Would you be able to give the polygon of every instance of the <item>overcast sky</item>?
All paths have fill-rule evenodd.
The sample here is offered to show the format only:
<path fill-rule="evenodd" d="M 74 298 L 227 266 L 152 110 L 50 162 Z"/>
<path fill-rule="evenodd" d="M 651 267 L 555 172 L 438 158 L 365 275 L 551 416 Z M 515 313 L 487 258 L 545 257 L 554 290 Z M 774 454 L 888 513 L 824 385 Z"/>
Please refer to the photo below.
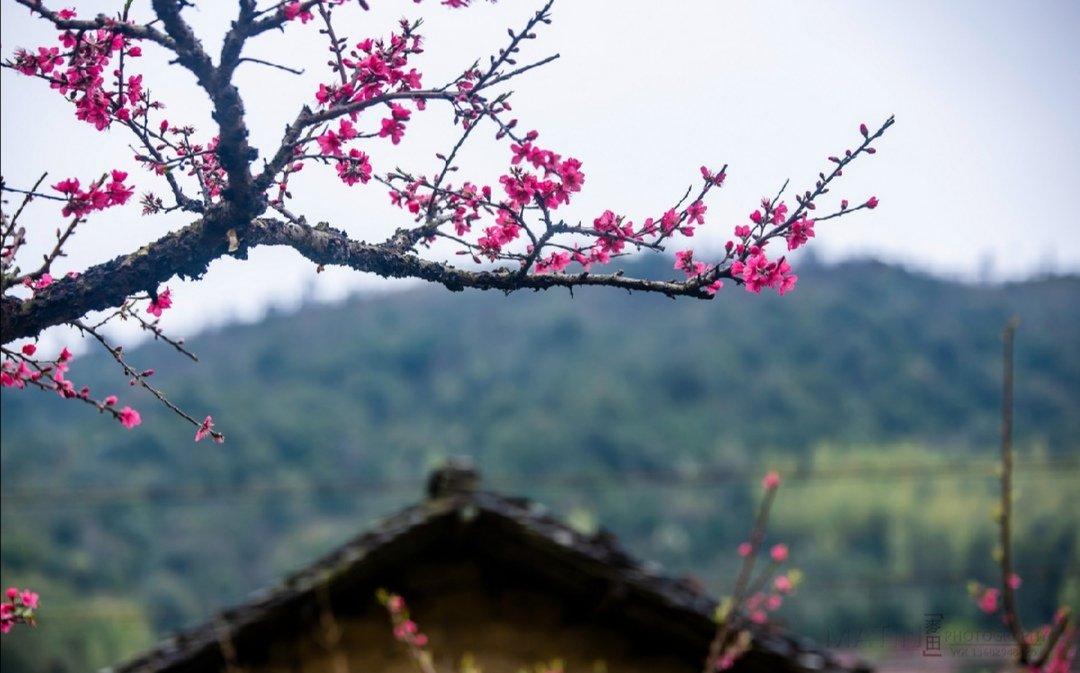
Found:
<path fill-rule="evenodd" d="M 698 176 L 698 165 L 730 164 L 728 184 L 709 202 L 710 222 L 694 242 L 697 248 L 724 242 L 763 194 L 772 194 L 787 177 L 798 189 L 810 185 L 828 156 L 856 143 L 859 122 L 875 125 L 894 113 L 898 123 L 879 144 L 879 154 L 850 168 L 835 194 L 859 202 L 874 193 L 882 202 L 877 211 L 821 225 L 814 249 L 829 259 L 871 255 L 937 273 L 972 278 L 989 270 L 998 279 L 1080 269 L 1080 225 L 1071 210 L 1080 176 L 1080 3 L 1073 1 L 748 2 L 624 0 L 562 0 L 554 6 L 555 23 L 526 48 L 522 61 L 560 53 L 560 60 L 513 82 L 515 109 L 525 127 L 541 130 L 541 145 L 583 160 L 586 186 L 564 217 L 590 220 L 606 207 L 639 219 L 665 208 Z M 122 131 L 99 133 L 73 118 L 73 108 L 38 81 L 2 71 L 2 171 L 9 184 L 27 186 L 46 169 L 52 178 L 94 176 L 113 166 L 131 171 L 141 189 L 164 190 L 135 166 Z M 261 249 L 247 263 L 218 259 L 203 283 L 170 282 L 177 300 L 165 323 L 189 335 L 197 326 L 258 317 L 270 304 L 293 305 L 303 293 L 338 298 L 360 287 L 386 287 L 386 282 L 342 269 L 315 275 L 314 266 L 289 250 Z M 371 13 L 351 5 L 342 12 L 336 29 L 353 41 L 390 32 L 399 16 L 424 17 L 427 52 L 416 61 L 429 85 L 440 84 L 505 42 L 507 27 L 521 25 L 539 2 L 511 0 L 456 11 L 406 0 L 370 0 Z M 303 77 L 245 63 L 238 77 L 256 147 L 272 152 L 285 125 L 325 77 L 325 48 L 314 26 L 296 24 L 251 43 L 248 54 L 308 69 Z M 312 166 L 294 180 L 295 210 L 345 229 L 358 238 L 381 240 L 404 221 L 379 185 L 344 187 L 330 171 Z M 184 216 L 142 218 L 135 203 L 94 216 L 77 237 L 60 271 L 75 270 L 132 250 L 185 221 Z M 153 95 L 167 102 L 170 121 L 192 123 L 212 136 L 206 99 L 185 69 L 165 65 L 162 51 L 149 46 L 141 66 Z M 448 148 L 449 115 L 436 105 L 410 123 L 405 142 L 392 151 L 384 140 L 371 149 L 377 172 L 397 165 L 420 172 L 434 168 L 433 152 Z M 9 0 L 2 0 L 2 53 L 54 42 L 52 31 Z M 509 155 L 505 145 L 482 133 L 463 155 L 468 177 L 493 185 Z M 234 3 L 218 0 L 186 13 L 213 54 L 235 9 Z M 42 201 L 27 216 L 31 237 L 43 247 L 59 221 L 57 209 Z M 74 3 L 84 17 L 115 9 L 121 1 Z M 135 0 L 135 13 L 146 12 L 149 1 Z"/>

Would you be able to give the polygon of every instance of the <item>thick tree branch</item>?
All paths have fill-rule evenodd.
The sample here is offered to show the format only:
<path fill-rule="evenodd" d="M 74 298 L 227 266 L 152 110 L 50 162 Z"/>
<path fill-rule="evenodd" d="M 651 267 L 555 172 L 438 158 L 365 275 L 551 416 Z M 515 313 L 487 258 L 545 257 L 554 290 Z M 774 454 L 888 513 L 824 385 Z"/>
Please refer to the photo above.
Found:
<path fill-rule="evenodd" d="M 351 239 L 343 232 L 322 224 L 313 226 L 263 217 L 250 222 L 235 254 L 242 257 L 252 248 L 265 245 L 290 247 L 317 264 L 343 266 L 385 277 L 422 279 L 458 291 L 468 288 L 509 292 L 524 289 L 541 290 L 560 287 L 604 286 L 636 291 L 707 299 L 712 298 L 695 278 L 684 282 L 651 280 L 624 276 L 619 272 L 611 274 L 576 274 L 520 275 L 514 270 L 469 270 L 427 260 L 383 244 L 370 244 Z M 0 328 L 0 342 L 7 343 L 16 339 L 35 336 L 48 327 L 74 322 L 91 311 L 104 310 L 117 306 L 134 293 L 152 290 L 173 277 L 201 278 L 211 261 L 228 253 L 227 238 L 208 235 L 207 221 L 203 218 L 136 251 L 90 268 L 76 278 L 62 278 L 27 301 L 5 296 Z M 217 225 L 239 228 L 239 223 Z M 720 277 L 730 277 L 730 273 L 722 270 Z"/>
<path fill-rule="evenodd" d="M 258 153 L 249 145 L 244 106 L 238 90 L 230 79 L 239 58 L 243 40 L 235 29 L 228 34 L 223 50 L 224 62 L 220 68 L 215 67 L 200 41 L 180 14 L 182 4 L 174 0 L 153 0 L 153 7 L 175 44 L 174 48 L 178 62 L 194 74 L 213 104 L 212 116 L 219 126 L 218 158 L 228 177 L 228 184 L 223 193 L 222 204 L 227 204 L 234 217 L 244 219 L 258 215 L 264 208 L 260 194 L 253 188 L 250 164 Z M 212 219 L 208 221 L 213 229 L 215 223 Z"/>
<path fill-rule="evenodd" d="M 697 281 L 677 282 L 625 277 L 621 272 L 610 274 L 552 274 L 520 276 L 515 270 L 467 270 L 427 260 L 384 245 L 363 243 L 351 239 L 343 232 L 321 224 L 314 227 L 275 220 L 261 219 L 252 224 L 253 245 L 285 245 L 293 248 L 312 261 L 324 265 L 340 265 L 386 277 L 416 278 L 443 285 L 454 292 L 469 288 L 510 292 L 524 289 L 541 290 L 560 287 L 599 286 L 615 287 L 631 291 L 660 293 L 671 297 L 684 296 L 706 299 L 712 298 Z"/>
<path fill-rule="evenodd" d="M 223 236 L 215 243 L 210 243 L 205 236 L 204 220 L 197 221 L 134 252 L 91 267 L 76 278 L 63 277 L 31 299 L 21 301 L 10 296 L 3 297 L 3 311 L 0 320 L 0 339 L 4 344 L 19 338 L 35 336 L 48 327 L 72 322 L 91 311 L 108 309 L 120 305 L 132 294 L 155 289 L 174 275 L 195 278 L 205 273 L 208 263 L 226 251 L 227 241 Z"/>

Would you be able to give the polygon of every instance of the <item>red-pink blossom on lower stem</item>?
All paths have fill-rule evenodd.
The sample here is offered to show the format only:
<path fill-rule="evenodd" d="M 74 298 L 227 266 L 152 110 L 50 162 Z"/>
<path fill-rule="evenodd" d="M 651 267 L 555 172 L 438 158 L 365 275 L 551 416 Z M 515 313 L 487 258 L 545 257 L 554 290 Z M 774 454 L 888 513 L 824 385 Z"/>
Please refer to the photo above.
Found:
<path fill-rule="evenodd" d="M 979 609 L 985 613 L 990 614 L 997 612 L 1000 592 L 995 588 L 987 588 L 982 594 L 978 602 Z"/>
<path fill-rule="evenodd" d="M 36 622 L 36 612 L 40 603 L 38 594 L 28 589 L 20 589 L 16 587 L 9 587 L 6 591 L 6 601 L 0 604 L 0 633 L 7 634 L 16 624 L 23 624 L 34 626 Z"/>

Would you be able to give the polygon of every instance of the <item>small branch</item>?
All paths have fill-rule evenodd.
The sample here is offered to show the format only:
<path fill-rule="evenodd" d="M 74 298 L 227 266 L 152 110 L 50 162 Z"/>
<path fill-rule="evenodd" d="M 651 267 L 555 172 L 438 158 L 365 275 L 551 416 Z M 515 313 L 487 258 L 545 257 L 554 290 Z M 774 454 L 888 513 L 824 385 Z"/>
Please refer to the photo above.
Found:
<path fill-rule="evenodd" d="M 28 197 L 28 200 L 38 198 L 62 202 L 66 202 L 68 199 L 44 193 L 36 192 L 37 186 L 30 190 L 24 190 L 3 185 L 0 190 L 24 195 Z M 36 183 L 40 185 L 40 180 Z M 28 201 L 24 200 L 24 205 Z M 20 208 L 20 213 L 22 209 Z"/>
<path fill-rule="evenodd" d="M 64 395 L 52 372 L 53 364 L 48 367 L 44 367 L 37 361 L 24 355 L 20 352 L 4 347 L 0 347 L 0 353 L 15 361 L 22 361 L 29 367 L 33 368 L 40 376 L 36 378 L 23 379 L 24 384 L 32 385 L 41 390 L 61 395 L 65 399 L 72 399 L 80 401 L 96 408 L 99 412 L 108 413 L 116 420 L 122 420 L 120 411 L 102 401 L 95 400 L 79 393 L 73 396 Z"/>
<path fill-rule="evenodd" d="M 126 375 L 142 387 L 147 390 L 167 408 L 174 413 L 189 422 L 197 428 L 202 427 L 202 422 L 198 421 L 167 399 L 161 391 L 147 382 L 144 373 L 138 372 L 126 362 L 119 347 L 114 347 L 102 336 L 98 330 L 80 321 L 74 321 L 70 323 L 85 334 L 89 334 L 103 346 L 121 367 Z M 209 433 L 215 441 L 224 441 L 224 435 L 210 428 Z"/>
<path fill-rule="evenodd" d="M 711 642 L 703 673 L 715 673 L 724 651 L 727 640 L 731 633 L 731 624 L 741 607 L 743 598 L 752 575 L 758 552 L 764 539 L 769 513 L 777 492 L 777 488 L 767 488 L 759 508 L 749 542 L 749 552 L 744 556 L 731 599 L 731 605 Z"/>
<path fill-rule="evenodd" d="M 275 68 L 296 75 L 302 75 L 306 71 L 303 69 L 298 69 L 252 57 L 242 57 L 238 60 L 238 64 L 248 62 Z"/>
<path fill-rule="evenodd" d="M 83 31 L 105 29 L 134 39 L 147 40 L 158 44 L 170 50 L 175 50 L 176 45 L 172 38 L 162 33 L 150 25 L 141 25 L 125 23 L 121 23 L 103 14 L 99 14 L 95 19 L 89 20 L 62 19 L 57 12 L 50 10 L 43 5 L 40 0 L 16 0 L 17 3 L 30 9 L 31 13 L 36 13 L 53 24 L 57 28 L 62 30 Z"/>
<path fill-rule="evenodd" d="M 1011 539 L 1012 474 L 1013 470 L 1013 410 L 1014 348 L 1015 332 L 1019 322 L 1015 317 L 1008 321 L 1003 331 L 1003 378 L 1001 440 L 1001 457 L 1002 461 L 1000 530 L 1002 591 L 1005 621 L 1019 649 L 1018 660 L 1022 666 L 1029 662 L 1030 646 L 1025 637 L 1017 609 L 1012 578 L 1014 574 L 1013 567 Z"/>

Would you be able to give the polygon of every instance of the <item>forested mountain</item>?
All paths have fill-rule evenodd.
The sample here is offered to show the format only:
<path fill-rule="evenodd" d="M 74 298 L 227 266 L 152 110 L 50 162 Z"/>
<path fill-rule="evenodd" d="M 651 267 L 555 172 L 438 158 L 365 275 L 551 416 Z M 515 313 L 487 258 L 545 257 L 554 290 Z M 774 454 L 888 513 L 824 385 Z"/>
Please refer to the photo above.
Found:
<path fill-rule="evenodd" d="M 581 527 L 608 527 L 639 555 L 660 560 L 673 572 L 693 572 L 719 592 L 745 532 L 758 477 L 768 463 L 795 474 L 782 489 L 773 531 L 789 543 L 807 578 L 805 587 L 782 612 L 795 628 L 827 641 L 856 627 L 918 634 L 923 613 L 935 609 L 954 621 L 975 620 L 963 590 L 967 577 L 991 578 L 993 466 L 997 438 L 1002 324 L 1013 313 L 1023 320 L 1017 347 L 1017 434 L 1020 457 L 1019 553 L 1030 619 L 1080 595 L 1076 495 L 1080 485 L 1080 277 L 1060 277 L 992 287 L 957 284 L 869 261 L 832 266 L 802 264 L 799 290 L 783 299 L 726 288 L 714 302 L 677 301 L 605 291 L 503 295 L 423 288 L 274 315 L 255 325 L 229 327 L 188 341 L 203 362 L 190 364 L 156 344 L 129 352 L 129 360 L 158 369 L 154 380 L 185 408 L 213 413 L 228 442 L 193 444 L 190 430 L 146 397 L 138 400 L 144 423 L 130 432 L 80 406 L 29 392 L 5 391 L 2 398 L 3 583 L 38 586 L 45 600 L 37 633 L 4 638 L 3 671 L 85 670 L 141 648 L 154 636 L 207 615 L 343 541 L 376 516 L 419 497 L 424 472 L 447 455 L 471 455 L 492 487 L 537 497 Z M 127 388 L 112 363 L 88 355 L 74 363 L 72 378 L 97 390 Z"/>

